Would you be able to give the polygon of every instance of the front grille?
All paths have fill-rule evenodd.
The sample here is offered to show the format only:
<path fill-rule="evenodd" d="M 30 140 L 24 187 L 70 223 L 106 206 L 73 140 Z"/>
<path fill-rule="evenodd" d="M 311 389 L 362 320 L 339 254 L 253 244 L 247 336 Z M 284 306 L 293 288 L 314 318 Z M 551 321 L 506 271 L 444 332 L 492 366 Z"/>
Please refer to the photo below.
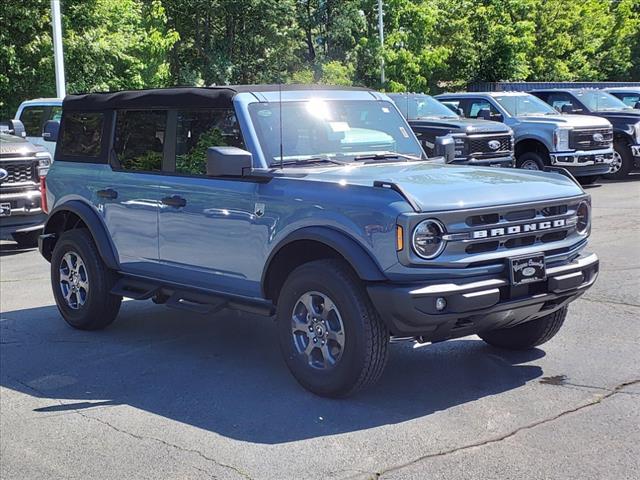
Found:
<path fill-rule="evenodd" d="M 510 153 L 512 149 L 512 141 L 510 135 L 484 135 L 480 136 L 468 136 L 466 139 L 466 150 L 469 156 L 493 156 L 499 154 L 505 155 Z M 500 144 L 495 148 L 491 148 L 490 143 L 495 141 Z"/>
<path fill-rule="evenodd" d="M 466 246 L 464 251 L 468 254 L 476 254 L 496 251 L 500 249 L 514 249 L 564 240 L 575 227 L 567 221 L 574 216 L 577 205 L 561 203 L 537 208 L 530 208 L 491 212 L 484 212 L 479 215 L 472 215 L 467 217 L 464 222 L 467 226 L 472 227 L 471 238 L 465 241 Z M 559 226 L 552 225 L 555 220 L 564 220 L 566 224 Z M 473 238 L 473 232 L 483 232 L 478 238 Z M 548 228 L 541 227 L 548 222 Z"/>
<path fill-rule="evenodd" d="M 613 139 L 613 130 L 610 128 L 602 128 L 598 129 L 582 129 L 570 131 L 569 138 L 569 145 L 570 149 L 579 150 L 594 150 L 611 147 Z"/>
<path fill-rule="evenodd" d="M 6 179 L 2 182 L 2 186 L 9 186 L 13 184 L 32 184 L 38 182 L 38 161 L 29 160 L 31 161 L 9 162 L 0 162 L 0 168 L 1 168 L 7 171 L 8 175 Z"/>

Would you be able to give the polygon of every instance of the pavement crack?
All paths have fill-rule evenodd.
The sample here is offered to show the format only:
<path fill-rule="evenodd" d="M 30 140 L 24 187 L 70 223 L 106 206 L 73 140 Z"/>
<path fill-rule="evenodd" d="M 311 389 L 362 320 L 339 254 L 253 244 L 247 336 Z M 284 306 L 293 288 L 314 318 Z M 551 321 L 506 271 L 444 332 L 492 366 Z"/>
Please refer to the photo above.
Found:
<path fill-rule="evenodd" d="M 602 303 L 614 305 L 627 306 L 636 308 L 640 308 L 640 304 L 636 304 L 623 302 L 614 301 L 602 299 L 595 297 L 586 297 L 584 296 L 580 299 L 582 300 L 594 303 Z"/>
<path fill-rule="evenodd" d="M 606 393 L 597 396 L 590 401 L 573 408 L 565 410 L 553 416 L 539 420 L 517 428 L 500 436 L 450 449 L 423 455 L 417 458 L 404 463 L 390 467 L 375 473 L 373 478 L 380 478 L 384 475 L 407 467 L 428 459 L 447 456 L 452 454 L 501 442 L 515 436 L 524 431 L 530 430 L 555 421 L 563 417 L 597 405 L 609 398 L 620 393 L 625 388 L 633 385 L 640 384 L 640 379 L 633 380 L 621 383 L 610 389 Z"/>

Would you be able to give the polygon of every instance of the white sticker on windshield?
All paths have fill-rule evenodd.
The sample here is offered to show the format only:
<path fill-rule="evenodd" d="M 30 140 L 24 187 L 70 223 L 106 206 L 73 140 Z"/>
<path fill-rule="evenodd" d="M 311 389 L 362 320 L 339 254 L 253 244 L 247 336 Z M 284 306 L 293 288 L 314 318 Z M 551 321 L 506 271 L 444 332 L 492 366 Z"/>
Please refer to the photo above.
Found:
<path fill-rule="evenodd" d="M 382 111 L 385 113 L 389 113 L 390 111 L 391 110 L 387 107 L 382 107 Z"/>
<path fill-rule="evenodd" d="M 332 132 L 336 133 L 341 132 L 345 132 L 350 130 L 350 125 L 346 122 L 329 122 L 329 125 L 332 131 Z"/>
<path fill-rule="evenodd" d="M 409 135 L 404 127 L 400 126 L 402 127 L 399 127 L 400 131 L 404 138 L 409 138 Z"/>

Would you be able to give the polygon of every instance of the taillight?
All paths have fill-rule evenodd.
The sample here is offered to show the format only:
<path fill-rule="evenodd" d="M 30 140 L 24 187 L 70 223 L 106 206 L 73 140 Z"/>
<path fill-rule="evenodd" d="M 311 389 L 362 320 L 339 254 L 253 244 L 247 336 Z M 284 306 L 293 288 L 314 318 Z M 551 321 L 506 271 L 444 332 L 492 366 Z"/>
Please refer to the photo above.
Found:
<path fill-rule="evenodd" d="M 48 208 L 47 197 L 46 176 L 42 176 L 41 178 L 40 176 L 40 182 L 41 204 L 41 208 L 43 212 L 48 214 L 49 213 Z"/>

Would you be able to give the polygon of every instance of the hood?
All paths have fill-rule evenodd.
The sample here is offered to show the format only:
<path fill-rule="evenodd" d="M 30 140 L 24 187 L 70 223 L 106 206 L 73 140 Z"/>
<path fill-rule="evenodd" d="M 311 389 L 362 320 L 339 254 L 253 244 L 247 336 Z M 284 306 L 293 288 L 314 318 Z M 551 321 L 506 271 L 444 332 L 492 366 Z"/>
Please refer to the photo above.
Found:
<path fill-rule="evenodd" d="M 439 164 L 431 162 L 414 162 L 410 163 L 359 164 L 342 167 L 328 167 L 305 169 L 304 180 L 331 182 L 350 185 L 372 186 L 375 180 L 394 182 L 413 198 L 423 211 L 453 210 L 539 201 L 570 197 L 583 194 L 583 190 L 569 178 L 557 173 L 535 172 L 523 170 L 486 167 L 487 168 Z M 291 173 L 302 173 L 300 168 L 290 169 Z"/>
<path fill-rule="evenodd" d="M 521 123 L 538 124 L 550 124 L 578 128 L 602 128 L 611 127 L 610 123 L 606 119 L 599 116 L 584 115 L 566 114 L 558 114 L 556 115 L 524 116 L 518 116 L 517 118 Z"/>
<path fill-rule="evenodd" d="M 43 149 L 35 146 L 27 141 L 27 140 L 20 137 L 4 133 L 0 133 L 0 157 L 11 157 L 13 158 L 21 156 L 30 156 Z"/>
<path fill-rule="evenodd" d="M 427 127 L 432 126 L 454 128 L 467 134 L 490 133 L 509 133 L 510 129 L 504 123 L 484 120 L 480 120 L 461 118 L 448 118 L 426 117 L 424 118 L 410 120 L 409 124 L 416 127 L 423 126 Z"/>

